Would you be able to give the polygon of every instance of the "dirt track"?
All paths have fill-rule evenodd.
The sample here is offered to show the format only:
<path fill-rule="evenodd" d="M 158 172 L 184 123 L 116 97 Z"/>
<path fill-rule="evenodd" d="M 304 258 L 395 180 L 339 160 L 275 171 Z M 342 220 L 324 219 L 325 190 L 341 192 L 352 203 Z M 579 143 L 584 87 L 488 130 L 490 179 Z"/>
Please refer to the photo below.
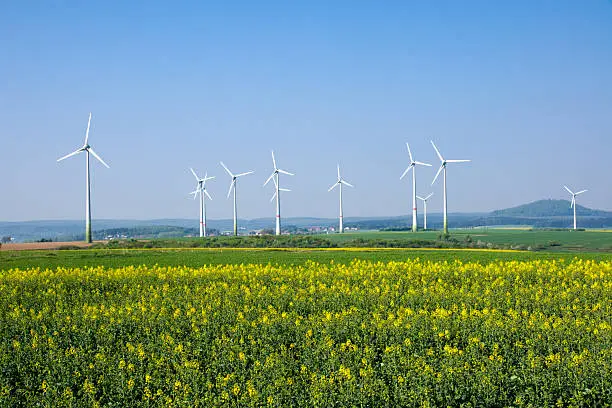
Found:
<path fill-rule="evenodd" d="M 49 250 L 58 249 L 64 246 L 77 246 L 83 248 L 88 247 L 92 245 L 84 242 L 78 242 L 46 242 L 24 243 L 13 243 L 3 244 L 0 248 L 1 251 L 9 251 L 32 250 Z"/>

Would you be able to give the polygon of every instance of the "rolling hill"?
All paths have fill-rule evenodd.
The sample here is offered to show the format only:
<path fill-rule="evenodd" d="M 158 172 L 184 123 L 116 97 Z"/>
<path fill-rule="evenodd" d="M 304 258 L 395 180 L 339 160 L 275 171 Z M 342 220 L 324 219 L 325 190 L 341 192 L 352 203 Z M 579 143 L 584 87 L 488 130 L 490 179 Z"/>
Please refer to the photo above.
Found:
<path fill-rule="evenodd" d="M 547 199 L 535 201 L 531 203 L 525 204 L 510 208 L 493 211 L 489 214 L 494 217 L 523 217 L 530 218 L 553 217 L 563 217 L 573 215 L 573 211 L 570 207 L 570 201 L 566 200 Z M 612 217 L 612 212 L 592 209 L 580 205 L 576 205 L 577 212 L 580 216 L 599 217 Z"/>

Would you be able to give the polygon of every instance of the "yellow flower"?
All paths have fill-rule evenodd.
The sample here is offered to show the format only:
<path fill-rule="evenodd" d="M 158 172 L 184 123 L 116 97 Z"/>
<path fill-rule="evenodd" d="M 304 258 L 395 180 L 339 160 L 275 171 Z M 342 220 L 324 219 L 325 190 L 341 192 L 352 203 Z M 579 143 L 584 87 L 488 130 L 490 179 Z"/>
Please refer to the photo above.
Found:
<path fill-rule="evenodd" d="M 96 391 L 96 389 L 93 383 L 87 378 L 86 378 L 83 384 L 83 390 L 86 394 L 93 395 Z"/>

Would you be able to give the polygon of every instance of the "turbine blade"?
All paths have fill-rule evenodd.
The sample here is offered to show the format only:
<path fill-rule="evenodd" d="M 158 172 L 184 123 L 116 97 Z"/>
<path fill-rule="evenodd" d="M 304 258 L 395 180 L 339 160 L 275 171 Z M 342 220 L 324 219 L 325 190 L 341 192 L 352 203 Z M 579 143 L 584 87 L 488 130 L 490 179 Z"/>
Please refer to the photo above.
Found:
<path fill-rule="evenodd" d="M 433 165 L 426 163 L 417 161 L 413 162 L 418 165 L 427 166 L 431 167 Z"/>
<path fill-rule="evenodd" d="M 588 191 L 589 190 L 584 189 L 586 190 L 582 190 L 574 194 L 577 195 L 578 195 Z"/>
<path fill-rule="evenodd" d="M 88 150 L 91 154 L 105 166 L 108 168 L 110 168 L 109 165 L 104 162 L 101 157 L 96 154 L 94 150 L 90 147 Z"/>
<path fill-rule="evenodd" d="M 408 143 L 406 142 L 407 149 L 409 154 L 410 162 L 412 163 L 414 162 L 413 157 L 411 153 L 411 151 Z"/>
<path fill-rule="evenodd" d="M 58 159 L 57 158 L 57 162 L 59 162 L 65 159 L 75 155 L 84 150 L 82 148 L 73 152 Z"/>
<path fill-rule="evenodd" d="M 231 196 L 232 187 L 234 187 L 235 183 L 235 179 L 234 178 L 230 184 L 230 185 L 228 192 L 227 197 L 229 200 L 230 194 Z"/>
<path fill-rule="evenodd" d="M 461 159 L 463 160 L 458 160 L 454 159 L 456 160 L 446 160 L 447 163 L 457 163 L 466 162 L 470 162 L 471 160 L 467 159 L 469 160 Z"/>
<path fill-rule="evenodd" d="M 222 166 L 231 177 L 235 177 L 234 176 L 232 173 L 222 161 L 220 161 L 220 163 Z"/>
<path fill-rule="evenodd" d="M 570 208 L 574 208 L 573 207 L 575 204 L 575 197 L 573 196 L 571 201 Z"/>
<path fill-rule="evenodd" d="M 289 192 L 292 190 L 284 188 L 279 188 L 280 191 Z"/>
<path fill-rule="evenodd" d="M 350 187 L 354 187 L 353 185 L 349 183 L 344 180 L 341 180 L 340 182 L 345 185 Z"/>
<path fill-rule="evenodd" d="M 277 173 L 273 172 L 266 180 L 264 184 L 262 185 L 265 186 L 269 183 L 269 182 L 274 176 Z"/>
<path fill-rule="evenodd" d="M 277 167 L 274 154 L 273 149 L 271 152 L 272 156 L 273 164 L 275 171 L 277 168 Z"/>
<path fill-rule="evenodd" d="M 205 176 L 204 181 L 206 181 L 211 180 L 217 178 L 214 176 Z"/>
<path fill-rule="evenodd" d="M 411 164 L 403 173 L 400 177 L 400 180 L 403 179 L 404 176 L 411 170 L 413 166 Z"/>
<path fill-rule="evenodd" d="M 444 161 L 444 159 L 439 151 L 433 141 L 431 141 L 431 143 L 435 150 L 438 156 L 441 161 Z"/>
<path fill-rule="evenodd" d="M 435 194 L 433 192 L 431 193 L 426 197 L 425 196 L 425 200 L 427 200 L 432 196 Z"/>
<path fill-rule="evenodd" d="M 417 198 L 423 201 L 425 201 L 425 198 L 422 197 L 418 195 L 416 195 Z"/>
<path fill-rule="evenodd" d="M 431 184 L 433 185 L 437 179 L 440 173 L 444 167 L 444 165 L 441 165 L 439 169 L 434 178 Z"/>
<path fill-rule="evenodd" d="M 193 169 L 194 168 L 190 168 L 190 169 L 191 172 L 199 183 L 200 179 L 197 175 Z"/>
<path fill-rule="evenodd" d="M 337 182 L 333 184 L 328 190 L 328 192 L 333 190 L 335 187 L 339 185 L 339 182 Z"/>
<path fill-rule="evenodd" d="M 194 194 L 193 195 L 193 199 L 195 200 L 197 198 L 198 190 L 191 192 L 190 195 Z"/>
<path fill-rule="evenodd" d="M 274 193 L 270 200 L 270 202 L 272 202 L 276 196 L 276 191 L 274 191 Z"/>
<path fill-rule="evenodd" d="M 235 177 L 239 177 L 247 175 L 254 173 L 254 171 L 250 171 L 246 172 L 235 175 Z"/>
<path fill-rule="evenodd" d="M 337 169 L 338 177 L 339 181 L 341 179 L 340 168 L 339 164 L 337 164 Z"/>
<path fill-rule="evenodd" d="M 89 132 L 90 128 L 90 124 L 92 115 L 90 111 L 89 116 L 88 123 L 86 132 L 84 146 L 87 146 L 88 142 Z"/>
<path fill-rule="evenodd" d="M 281 173 L 292 176 L 294 176 L 294 174 L 287 171 L 281 169 L 277 169 L 278 172 Z"/>
<path fill-rule="evenodd" d="M 568 187 L 564 185 L 564 187 L 569 193 L 573 195 L 574 194 Z"/>
<path fill-rule="evenodd" d="M 212 201 L 212 197 L 210 195 L 207 191 L 208 190 L 203 189 L 205 190 L 203 190 L 207 197 Z"/>

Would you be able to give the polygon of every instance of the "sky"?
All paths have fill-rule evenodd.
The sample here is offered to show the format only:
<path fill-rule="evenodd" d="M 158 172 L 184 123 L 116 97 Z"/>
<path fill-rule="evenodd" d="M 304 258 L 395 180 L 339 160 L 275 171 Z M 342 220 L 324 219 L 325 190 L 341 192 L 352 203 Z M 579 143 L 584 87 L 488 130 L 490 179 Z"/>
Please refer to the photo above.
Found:
<path fill-rule="evenodd" d="M 415 159 L 433 164 L 431 168 L 417 168 L 417 193 L 434 193 L 427 211 L 442 211 L 442 183 L 430 184 L 440 163 L 429 141 L 433 139 L 446 159 L 471 159 L 471 163 L 448 165 L 448 212 L 485 212 L 547 198 L 570 198 L 562 186 L 590 190 L 578 198 L 579 205 L 612 211 L 610 156 L 612 149 L 612 0 L 327 1 L 95 1 L 7 1 L 0 3 L 0 161 L 2 165 L 0 221 L 84 218 L 85 205 L 85 158 L 82 154 L 57 164 L 56 159 L 82 146 L 89 112 L 93 114 L 89 142 L 111 168 L 92 162 L 92 211 L 94 219 L 197 218 L 199 205 L 188 196 L 196 184 L 188 168 L 217 177 L 209 183 L 208 217 L 214 219 L 232 218 L 232 201 L 226 199 L 230 179 L 218 162 L 223 161 L 233 172 L 256 171 L 238 180 L 238 214 L 240 218 L 274 217 L 273 186 L 261 187 L 272 170 L 270 150 L 274 149 L 279 167 L 296 174 L 281 177 L 281 186 L 293 190 L 282 194 L 282 216 L 337 217 L 338 193 L 326 191 L 336 180 L 336 163 L 340 163 L 344 178 L 356 187 L 344 189 L 344 216 L 392 216 L 411 212 L 411 178 L 398 180 L 408 163 L 405 142 L 410 143 Z"/>

